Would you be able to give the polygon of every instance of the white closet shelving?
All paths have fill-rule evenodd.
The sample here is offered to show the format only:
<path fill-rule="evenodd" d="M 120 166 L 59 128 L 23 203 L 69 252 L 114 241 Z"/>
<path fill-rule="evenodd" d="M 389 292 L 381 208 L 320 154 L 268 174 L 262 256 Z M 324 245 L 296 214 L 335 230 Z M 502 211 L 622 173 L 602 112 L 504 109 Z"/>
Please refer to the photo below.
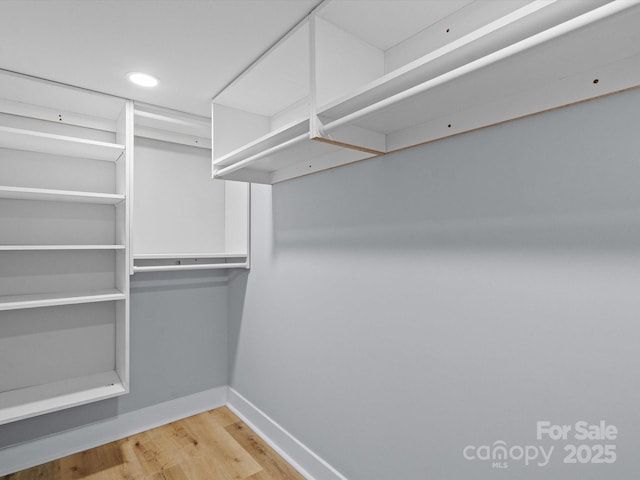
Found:
<path fill-rule="evenodd" d="M 133 200 L 131 243 L 133 251 L 131 269 L 132 273 L 143 272 L 228 269 L 249 267 L 249 188 L 245 183 L 210 179 L 211 139 L 211 119 L 137 103 L 135 107 L 136 141 L 136 154 L 130 196 Z"/>
<path fill-rule="evenodd" d="M 571 2 L 550 0 L 522 0 L 490 2 L 479 0 L 454 0 L 443 2 L 325 0 L 300 27 L 269 51 L 213 100 L 214 138 L 213 168 L 215 177 L 271 183 L 398 150 L 640 85 L 640 3 L 636 0 Z M 307 85 L 306 111 L 300 110 L 298 122 L 280 130 L 272 130 L 257 139 L 247 136 L 248 112 L 263 114 L 262 107 L 290 91 L 290 82 Z M 299 66 L 294 76 L 286 61 Z M 273 109 L 265 111 L 273 124 Z"/>
<path fill-rule="evenodd" d="M 212 151 L 214 174 L 218 178 L 253 181 L 259 183 L 272 183 L 289 176 L 296 176 L 313 168 L 316 160 L 326 162 L 330 157 L 343 163 L 368 157 L 371 153 L 352 149 L 344 149 L 332 142 L 309 142 L 311 97 L 311 86 L 309 73 L 310 51 L 309 44 L 310 36 L 309 21 L 305 20 L 297 26 L 276 45 L 259 61 L 214 99 L 212 106 L 213 130 L 213 142 Z"/>
<path fill-rule="evenodd" d="M 127 393 L 129 386 L 129 291 L 128 158 L 133 146 L 133 104 L 125 100 L 0 71 L 0 152 L 0 284 L 0 424 Z"/>

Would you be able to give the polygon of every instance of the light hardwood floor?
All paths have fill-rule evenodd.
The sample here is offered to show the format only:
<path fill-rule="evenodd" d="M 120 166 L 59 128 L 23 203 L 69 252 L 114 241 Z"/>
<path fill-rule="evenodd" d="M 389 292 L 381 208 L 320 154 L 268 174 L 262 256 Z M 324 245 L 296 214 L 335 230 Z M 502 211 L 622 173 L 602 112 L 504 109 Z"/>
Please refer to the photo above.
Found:
<path fill-rule="evenodd" d="M 5 476 L 1 480 L 188 480 L 305 480 L 302 476 L 265 443 L 225 406 L 114 442 L 26 470 Z"/>

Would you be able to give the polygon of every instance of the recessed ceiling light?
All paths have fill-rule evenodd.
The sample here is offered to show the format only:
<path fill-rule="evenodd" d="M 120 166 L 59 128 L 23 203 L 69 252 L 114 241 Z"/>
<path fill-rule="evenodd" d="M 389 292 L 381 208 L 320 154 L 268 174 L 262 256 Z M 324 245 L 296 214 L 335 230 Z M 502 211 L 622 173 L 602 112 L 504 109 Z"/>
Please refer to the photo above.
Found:
<path fill-rule="evenodd" d="M 144 73 L 138 72 L 132 72 L 128 74 L 129 80 L 133 83 L 140 86 L 147 87 L 154 87 L 158 85 L 158 80 L 154 77 L 150 75 Z"/>

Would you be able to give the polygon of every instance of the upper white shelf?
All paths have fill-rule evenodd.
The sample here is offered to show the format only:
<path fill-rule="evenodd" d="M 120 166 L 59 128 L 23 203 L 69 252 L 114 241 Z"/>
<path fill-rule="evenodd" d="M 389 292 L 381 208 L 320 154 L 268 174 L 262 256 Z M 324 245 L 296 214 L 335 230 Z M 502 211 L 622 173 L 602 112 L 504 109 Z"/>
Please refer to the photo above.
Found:
<path fill-rule="evenodd" d="M 538 2 L 530 3 L 470 32 L 459 38 L 320 108 L 318 114 L 322 120 L 324 133 L 330 135 L 347 126 L 384 134 L 388 152 L 509 120 L 636 86 L 640 83 L 638 55 L 640 48 L 637 26 L 640 21 L 638 2 Z"/>
<path fill-rule="evenodd" d="M 4 186 L 0 186 L 0 198 L 9 199 L 47 201 L 88 203 L 99 204 L 117 204 L 121 202 L 125 199 L 125 195 L 100 193 L 34 188 Z"/>
<path fill-rule="evenodd" d="M 4 148 L 45 153 L 56 155 L 107 161 L 117 161 L 125 149 L 124 145 L 48 133 L 0 126 L 0 148 Z"/>
<path fill-rule="evenodd" d="M 451 0 L 447 2 L 407 2 L 399 9 L 395 1 L 357 2 L 326 0 L 310 15 L 308 131 L 286 134 L 279 132 L 237 146 L 226 156 L 214 156 L 214 176 L 267 183 L 272 183 L 420 144 L 638 86 L 640 80 L 640 0 L 573 2 L 554 0 L 519 0 L 511 2 L 487 2 L 480 0 Z M 266 98 L 277 97 L 272 81 L 261 87 L 255 77 L 278 48 L 278 44 L 244 75 L 252 79 L 253 97 L 259 89 Z M 240 128 L 227 122 L 223 113 L 216 118 L 214 107 L 214 145 L 231 130 Z M 332 144 L 334 150 L 320 151 L 312 146 L 314 140 Z M 228 87 L 238 96 L 242 81 Z"/>
<path fill-rule="evenodd" d="M 253 182 L 271 183 L 270 174 L 264 174 L 262 166 L 255 170 L 249 165 L 263 165 L 282 152 L 309 139 L 309 35 L 308 22 L 305 20 L 295 27 L 271 49 L 266 57 L 240 76 L 228 87 L 213 99 L 212 106 L 213 132 L 212 153 L 214 177 L 235 180 L 233 173 L 242 167 L 244 173 L 240 179 L 247 180 L 247 173 Z"/>

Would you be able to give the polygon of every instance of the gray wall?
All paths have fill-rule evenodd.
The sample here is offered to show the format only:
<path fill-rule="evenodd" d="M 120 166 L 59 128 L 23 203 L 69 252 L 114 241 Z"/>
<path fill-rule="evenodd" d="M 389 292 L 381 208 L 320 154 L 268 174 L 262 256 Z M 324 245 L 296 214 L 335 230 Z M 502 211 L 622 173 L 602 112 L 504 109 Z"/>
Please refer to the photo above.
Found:
<path fill-rule="evenodd" d="M 636 90 L 434 143 L 384 157 L 267 187 L 253 186 L 252 270 L 230 282 L 230 384 L 237 390 L 350 479 L 630 479 L 639 473 L 640 390 L 638 386 L 640 314 L 640 91 Z M 510 459 L 508 469 L 492 468 L 492 462 L 463 459 L 464 446 L 492 445 L 500 439 L 512 446 L 555 447 L 547 467 Z M 616 444 L 617 461 L 612 464 L 563 464 L 565 444 Z M 615 440 L 582 442 L 574 439 L 576 421 L 613 423 L 620 432 Z M 536 438 L 537 420 L 573 426 L 567 442 Z"/>
<path fill-rule="evenodd" d="M 138 273 L 131 278 L 131 393 L 124 396 L 0 426 L 0 448 L 27 441 L 91 423 L 145 407 L 209 389 L 227 385 L 227 290 L 225 273 L 216 272 Z"/>

